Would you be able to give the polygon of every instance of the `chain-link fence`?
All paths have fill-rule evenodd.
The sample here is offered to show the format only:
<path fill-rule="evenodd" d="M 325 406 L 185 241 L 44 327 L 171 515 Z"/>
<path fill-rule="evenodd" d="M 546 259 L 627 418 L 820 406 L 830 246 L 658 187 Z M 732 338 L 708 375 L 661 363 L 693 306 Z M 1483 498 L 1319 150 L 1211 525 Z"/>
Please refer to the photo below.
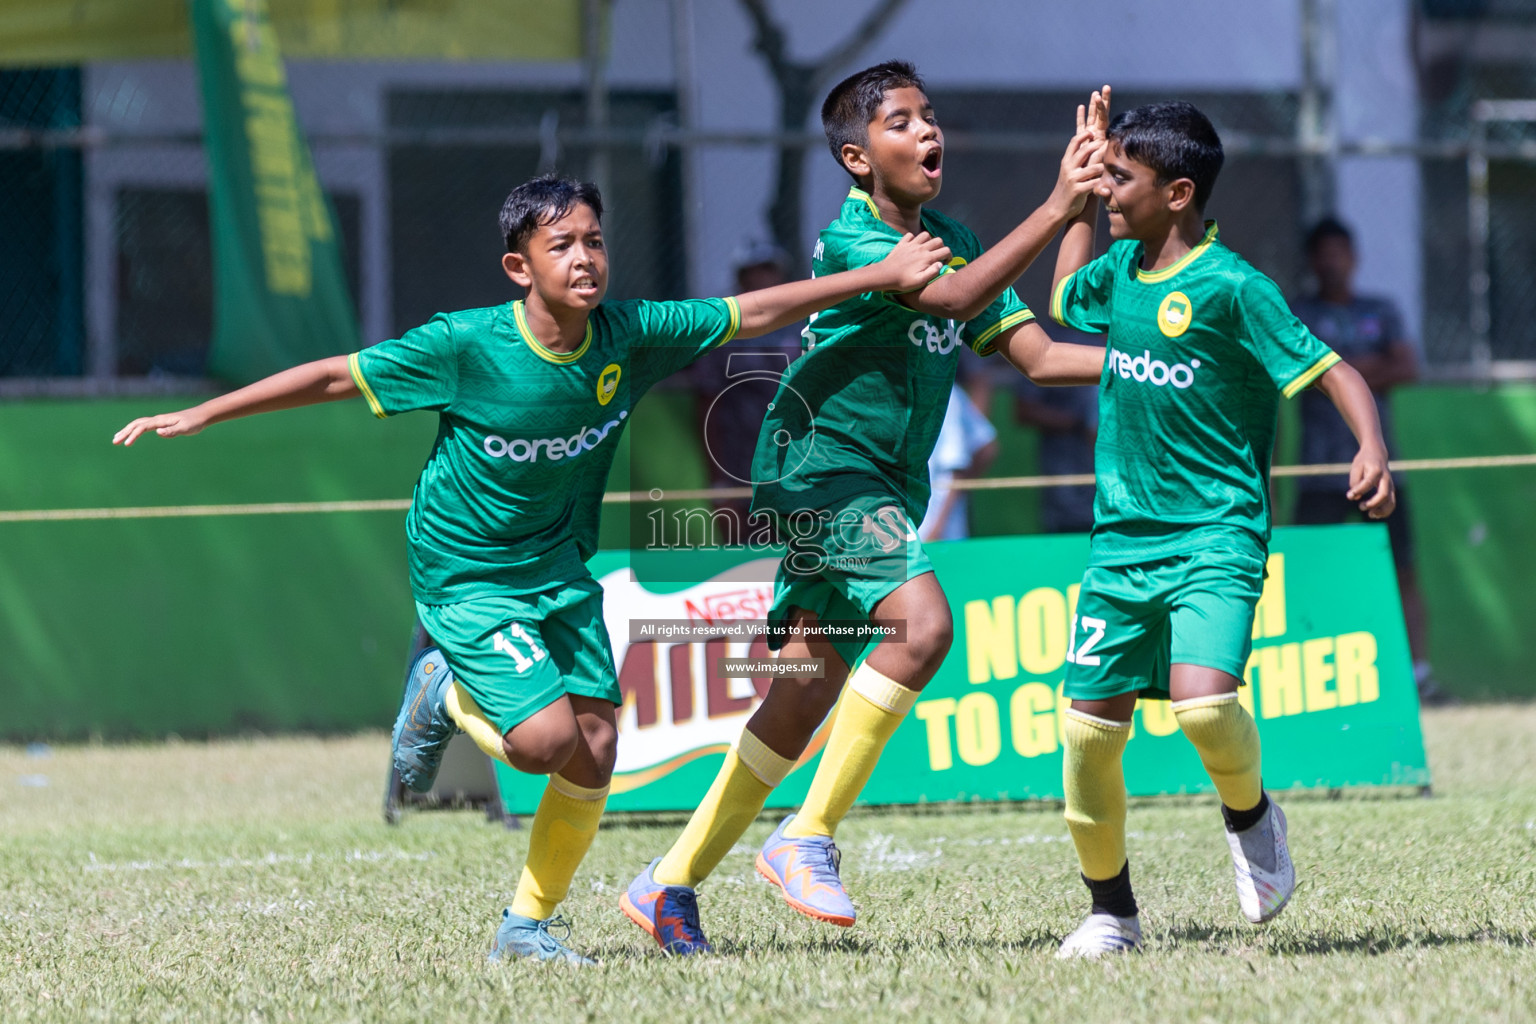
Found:
<path fill-rule="evenodd" d="M 74 70 L 0 71 L 0 239 L 0 365 L 0 376 L 69 376 L 83 371 L 81 192 L 81 155 L 78 149 L 53 145 L 54 140 L 80 127 L 80 75 Z"/>
<path fill-rule="evenodd" d="M 205 373 L 213 322 L 214 287 L 205 158 L 197 131 L 115 133 L 81 125 L 81 74 L 75 70 L 42 69 L 0 72 L 0 228 L 6 241 L 0 297 L 0 374 L 18 391 L 68 392 L 70 380 L 92 382 L 91 391 L 196 386 Z M 544 170 L 587 177 L 597 147 L 580 128 L 584 98 L 578 90 L 401 88 L 387 91 L 383 130 L 313 133 L 308 137 L 342 237 L 344 270 L 368 341 L 395 335 L 442 311 L 504 302 L 511 288 L 500 268 L 499 210 L 510 186 Z M 613 121 L 628 127 L 607 134 L 606 226 L 615 260 L 609 297 L 677 298 L 686 295 L 686 266 L 680 145 L 656 142 L 661 131 L 675 131 L 674 97 L 665 91 L 615 91 L 610 99 Z"/>
<path fill-rule="evenodd" d="M 614 255 L 611 297 L 681 298 L 689 291 L 689 203 L 685 155 L 725 147 L 753 152 L 769 167 L 781 146 L 799 147 L 809 160 L 826 160 L 819 137 L 689 132 L 678 127 L 677 97 L 670 89 L 613 89 L 608 98 L 608 130 L 586 129 L 588 106 L 581 89 L 404 83 L 386 89 L 382 121 L 348 130 L 343 96 L 310 141 L 344 241 L 346 272 L 367 341 L 399 333 L 440 311 L 505 301 L 496 215 L 509 186 L 545 169 L 585 176 L 601 165 L 609 211 L 606 223 Z M 98 126 L 125 120 L 90 116 L 135 102 L 132 91 L 103 86 L 87 97 L 78 68 L 0 71 L 0 267 L 0 373 L 14 391 L 43 380 L 56 392 L 75 380 L 99 390 L 200 380 L 204 374 L 214 316 L 205 162 L 197 129 L 128 132 Z M 1454 377 L 1462 368 L 1536 359 L 1536 119 L 1474 117 L 1480 95 L 1536 96 L 1536 60 L 1523 73 L 1486 81 L 1469 72 L 1448 88 L 1427 84 L 1420 141 L 1392 152 L 1418 158 L 1421 192 L 1422 319 L 1417 331 L 1429 366 Z M 1294 295 L 1306 285 L 1301 242 L 1308 210 L 1308 176 L 1328 153 L 1302 143 L 1300 93 L 1182 92 L 1211 115 L 1228 145 L 1228 161 L 1211 207 L 1231 244 Z M 1082 99 L 1076 93 L 933 88 L 947 136 L 946 187 L 940 206 L 992 242 L 1026 214 L 1053 178 L 1060 150 L 1062 114 Z M 1018 291 L 1038 306 L 1049 292 L 1050 259 L 1043 259 L 1023 277 Z M 1118 108 L 1173 95 L 1125 89 L 1115 95 Z M 742 198 L 766 207 L 771 195 Z"/>

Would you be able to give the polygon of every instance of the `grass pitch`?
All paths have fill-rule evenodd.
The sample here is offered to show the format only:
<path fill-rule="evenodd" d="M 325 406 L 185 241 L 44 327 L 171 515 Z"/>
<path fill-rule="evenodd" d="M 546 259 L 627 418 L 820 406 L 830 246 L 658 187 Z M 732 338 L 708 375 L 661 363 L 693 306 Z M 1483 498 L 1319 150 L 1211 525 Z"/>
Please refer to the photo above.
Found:
<path fill-rule="evenodd" d="M 0 1021 L 355 1021 L 730 1020 L 794 1022 L 892 1015 L 921 1020 L 1536 1020 L 1536 705 L 1443 709 L 1424 716 L 1436 797 L 1293 796 L 1285 800 L 1301 886 L 1289 909 L 1271 926 L 1251 928 L 1239 916 L 1214 798 L 1132 801 L 1130 850 L 1149 943 L 1144 955 L 1103 963 L 1057 963 L 1052 954 L 1086 909 L 1060 809 L 1035 807 L 855 813 L 841 829 L 845 877 L 862 914 L 853 930 L 816 924 L 790 912 L 752 872 L 752 851 L 774 825 L 761 819 L 702 892 L 704 922 L 721 955 L 669 961 L 616 908 L 621 887 L 677 834 L 682 819 L 611 822 L 599 836 L 564 910 L 576 923 L 572 944 L 606 961 L 594 970 L 483 962 L 498 911 L 511 897 L 527 833 L 502 831 L 472 812 L 413 814 L 391 830 L 379 818 L 387 736 L 59 748 L 43 758 L 0 747 Z"/>

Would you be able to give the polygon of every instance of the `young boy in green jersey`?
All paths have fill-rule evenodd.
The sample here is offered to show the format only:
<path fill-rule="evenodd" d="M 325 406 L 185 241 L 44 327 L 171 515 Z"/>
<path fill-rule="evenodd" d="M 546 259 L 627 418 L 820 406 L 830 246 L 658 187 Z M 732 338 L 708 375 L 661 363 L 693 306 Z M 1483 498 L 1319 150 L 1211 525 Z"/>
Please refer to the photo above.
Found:
<path fill-rule="evenodd" d="M 1293 317 L 1276 285 L 1225 246 L 1202 213 L 1224 158 L 1220 141 L 1210 122 L 1188 102 L 1136 107 L 1106 125 L 1107 96 L 1093 127 L 1108 134 L 1098 195 L 1104 198 L 1114 244 L 1097 260 L 1091 260 L 1097 204 L 1090 200 L 1063 235 L 1050 314 L 1063 325 L 1109 335 L 1100 397 L 1095 524 L 1067 657 L 1064 773 L 1066 816 L 1092 902 L 1090 915 L 1063 943 L 1058 955 L 1092 957 L 1138 949 L 1142 940 L 1125 845 L 1126 794 L 1121 760 L 1137 698 L 1167 699 L 1220 796 L 1242 913 L 1255 924 L 1281 912 L 1296 885 L 1283 812 L 1261 787 L 1259 734 L 1236 694 L 1250 650 L 1254 608 L 1261 593 L 1271 526 L 1268 480 L 1279 400 L 1314 385 L 1336 404 L 1359 443 L 1347 496 L 1375 519 L 1391 514 L 1395 496 L 1374 401 L 1362 378 Z"/>
<path fill-rule="evenodd" d="M 602 611 L 602 591 L 584 565 L 595 549 L 602 495 L 619 437 L 636 402 L 650 386 L 719 344 L 769 332 L 857 294 L 918 288 L 937 276 L 951 253 L 939 239 L 903 237 L 886 260 L 844 274 L 784 284 L 731 298 L 690 301 L 601 303 L 609 280 L 599 193 L 589 184 L 543 176 L 514 189 L 501 210 L 505 273 L 527 296 L 502 306 L 438 315 L 425 325 L 357 353 L 304 364 L 181 412 L 136 419 L 114 435 L 125 446 L 147 431 L 173 438 L 231 418 L 361 395 L 375 416 L 430 409 L 439 415 L 439 433 L 416 487 L 407 521 L 411 583 L 419 619 L 438 646 L 424 651 L 413 667 L 393 739 L 395 765 L 412 789 L 427 791 L 457 724 L 489 755 L 550 780 L 530 828 L 527 858 L 514 899 L 497 930 L 490 956 L 588 962 L 549 933 L 553 916 L 596 832 L 614 766 L 619 689 Z"/>
<path fill-rule="evenodd" d="M 983 355 L 998 352 L 1035 381 L 1058 384 L 1096 383 L 1103 364 L 1100 348 L 1052 343 L 1010 287 L 1084 202 L 1099 172 L 1090 133 L 1080 130 L 1068 146 L 1055 187 L 1044 205 L 987 252 L 966 227 L 926 207 L 942 186 L 943 136 L 916 69 L 894 60 L 856 73 L 833 88 L 822 107 L 822 121 L 833 156 L 855 181 L 838 218 L 821 233 L 812 258 L 817 276 L 865 266 L 881 258 L 904 232 L 929 231 L 951 246 L 951 272 L 907 295 L 868 293 L 812 316 L 806 332 L 806 350 L 787 372 L 761 429 L 753 469 L 753 514 L 773 521 L 789 539 L 769 617 L 769 644 L 787 657 L 824 659 L 821 676 L 776 678 L 674 847 L 638 876 L 621 899 L 622 910 L 670 953 L 689 954 L 710 949 L 698 919 L 695 889 L 744 833 L 842 694 L 821 759 L 801 811 L 785 819 L 761 848 L 756 866 L 797 912 L 844 927 L 853 924 L 856 912 L 841 883 L 834 830 L 864 787 L 883 748 L 949 650 L 953 628 L 947 601 L 915 532 L 930 496 L 927 465 L 946 411 L 962 343 Z"/>

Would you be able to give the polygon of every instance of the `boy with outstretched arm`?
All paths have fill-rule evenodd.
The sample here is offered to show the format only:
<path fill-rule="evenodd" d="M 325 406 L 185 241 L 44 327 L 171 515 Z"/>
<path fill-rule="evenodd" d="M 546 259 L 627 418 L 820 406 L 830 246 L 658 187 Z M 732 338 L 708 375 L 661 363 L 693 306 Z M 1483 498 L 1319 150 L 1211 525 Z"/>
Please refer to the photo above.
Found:
<path fill-rule="evenodd" d="M 130 444 L 145 431 L 176 437 L 234 417 L 362 395 L 375 416 L 430 409 L 439 415 L 439 433 L 417 484 L 407 521 L 411 582 L 420 620 L 438 646 L 422 652 L 412 668 L 393 738 L 395 766 L 411 789 L 428 791 L 457 724 L 491 757 L 550 779 L 530 829 L 527 859 L 511 906 L 505 910 L 490 955 L 590 963 L 549 932 L 555 913 L 596 833 L 614 764 L 619 690 L 602 610 L 602 592 L 584 564 L 595 550 L 602 496 L 617 443 L 634 405 L 650 386 L 720 343 L 765 334 L 859 293 L 919 288 L 940 273 L 950 251 L 933 237 L 903 237 L 884 260 L 844 274 L 786 284 L 726 299 L 602 304 L 609 277 L 599 194 L 593 185 L 545 176 L 515 188 L 501 210 L 505 273 L 527 298 L 495 307 L 440 315 L 398 339 L 291 369 L 181 412 L 136 419 L 117 433 L 113 443 Z"/>
<path fill-rule="evenodd" d="M 753 514 L 771 519 L 789 539 L 769 617 L 769 644 L 787 658 L 823 658 L 822 676 L 776 677 L 678 841 L 636 878 L 621 899 L 622 910 L 671 954 L 709 951 L 698 917 L 695 889 L 735 844 L 794 765 L 841 694 L 817 770 L 802 808 L 782 822 L 760 849 L 756 866 L 797 912 L 841 926 L 853 925 L 856 912 L 841 882 L 834 831 L 868 780 L 882 750 L 950 648 L 952 627 L 948 603 L 915 531 L 930 496 L 927 464 L 947 409 L 961 343 L 984 355 L 996 351 L 1041 383 L 1084 384 L 1098 380 L 1104 355 L 1098 348 L 1052 343 L 1010 286 L 1083 204 L 1099 171 L 1090 134 L 1080 129 L 1066 151 L 1055 188 L 1043 206 L 985 253 L 967 228 L 927 208 L 942 186 L 943 138 L 920 76 L 909 63 L 891 61 L 857 72 L 832 89 L 822 108 L 822 123 L 835 160 L 855 180 L 838 219 L 822 232 L 812 257 L 817 275 L 863 267 L 882 257 L 903 233 L 925 231 L 943 238 L 954 252 L 950 272 L 910 294 L 864 294 L 813 316 L 805 332 L 806 350 L 785 376 L 759 435 L 753 470 Z M 822 626 L 889 629 L 888 635 L 834 631 Z"/>
<path fill-rule="evenodd" d="M 1296 885 L 1283 812 L 1261 785 L 1259 732 L 1237 693 L 1250 650 L 1254 608 L 1262 590 L 1271 524 L 1268 479 L 1279 400 L 1314 385 L 1336 404 L 1360 444 L 1350 473 L 1349 498 L 1374 519 L 1391 514 L 1395 495 L 1374 402 L 1362 378 L 1292 316 L 1277 286 L 1227 247 L 1202 213 L 1224 159 L 1220 141 L 1210 122 L 1188 102 L 1138 107 L 1094 128 L 1108 131 L 1097 195 L 1105 200 L 1113 243 L 1104 256 L 1092 261 L 1096 203 L 1090 200 L 1063 235 L 1050 314 L 1063 325 L 1108 335 L 1108 352 L 1100 393 L 1095 524 L 1067 657 L 1064 774 L 1067 821 L 1092 902 L 1090 915 L 1061 945 L 1059 957 L 1092 957 L 1138 949 L 1143 942 L 1126 853 L 1126 794 L 1121 759 L 1137 698 L 1169 699 L 1180 728 L 1194 745 L 1220 797 L 1242 914 L 1257 924 L 1280 914 Z"/>

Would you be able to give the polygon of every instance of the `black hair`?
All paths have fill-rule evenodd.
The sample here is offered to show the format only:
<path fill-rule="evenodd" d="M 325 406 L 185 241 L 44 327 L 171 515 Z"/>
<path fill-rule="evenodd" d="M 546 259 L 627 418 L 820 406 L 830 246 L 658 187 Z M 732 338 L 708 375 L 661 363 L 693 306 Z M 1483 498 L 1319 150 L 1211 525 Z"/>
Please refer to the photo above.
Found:
<path fill-rule="evenodd" d="M 521 252 L 539 227 L 565 216 L 578 202 L 589 206 L 600 221 L 603 211 L 601 195 L 596 185 L 547 173 L 515 187 L 504 202 L 499 215 L 499 224 L 508 252 Z"/>
<path fill-rule="evenodd" d="M 864 146 L 868 145 L 868 126 L 884 101 L 887 91 L 910 87 L 926 92 L 926 86 L 913 63 L 891 59 L 850 75 L 831 89 L 822 106 L 821 118 L 825 136 L 835 160 L 844 170 L 848 170 L 842 156 L 842 146 L 849 144 Z"/>
<path fill-rule="evenodd" d="M 1307 255 L 1311 257 L 1325 240 L 1332 238 L 1341 238 L 1348 244 L 1353 245 L 1353 235 L 1349 228 L 1337 218 L 1327 214 L 1310 228 L 1305 237 L 1304 248 Z"/>
<path fill-rule="evenodd" d="M 1192 104 L 1183 100 L 1141 106 L 1122 112 L 1114 118 L 1108 129 L 1108 138 L 1119 145 L 1126 156 L 1155 170 L 1159 186 L 1185 177 L 1194 183 L 1196 209 L 1203 211 L 1224 161 L 1224 154 L 1219 136 L 1208 118 Z"/>

